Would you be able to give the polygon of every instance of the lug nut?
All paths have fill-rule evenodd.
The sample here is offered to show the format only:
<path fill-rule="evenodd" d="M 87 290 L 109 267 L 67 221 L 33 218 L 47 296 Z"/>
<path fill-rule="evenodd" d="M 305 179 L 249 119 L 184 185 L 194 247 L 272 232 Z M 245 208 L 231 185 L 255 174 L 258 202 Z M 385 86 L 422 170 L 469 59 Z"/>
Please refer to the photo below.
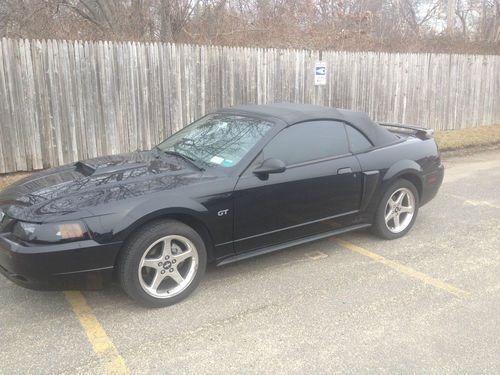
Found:
<path fill-rule="evenodd" d="M 163 264 L 162 262 L 159 262 L 158 265 L 159 266 L 161 267 Z"/>
<path fill-rule="evenodd" d="M 161 274 L 164 274 L 165 272 L 165 270 L 163 270 L 162 269 Z"/>
<path fill-rule="evenodd" d="M 170 267 L 169 272 L 173 272 L 174 270 L 175 269 L 171 268 Z"/>
<path fill-rule="evenodd" d="M 169 258 L 168 254 L 165 258 L 167 261 Z"/>
<path fill-rule="evenodd" d="M 176 262 L 175 258 L 174 260 L 173 258 L 172 263 L 175 264 Z"/>

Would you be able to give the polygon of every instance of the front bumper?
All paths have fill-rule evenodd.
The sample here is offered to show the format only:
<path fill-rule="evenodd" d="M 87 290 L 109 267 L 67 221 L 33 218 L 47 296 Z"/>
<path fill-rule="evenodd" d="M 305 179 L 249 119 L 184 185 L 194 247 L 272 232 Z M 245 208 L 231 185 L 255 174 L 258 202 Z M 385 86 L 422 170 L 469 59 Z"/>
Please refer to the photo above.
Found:
<path fill-rule="evenodd" d="M 62 244 L 40 245 L 30 245 L 19 243 L 12 238 L 9 233 L 5 233 L 0 236 L 0 273 L 17 284 L 30 289 L 51 290 L 90 289 L 97 289 L 110 282 L 112 278 L 115 260 L 122 243 L 102 244 L 89 240 Z"/>

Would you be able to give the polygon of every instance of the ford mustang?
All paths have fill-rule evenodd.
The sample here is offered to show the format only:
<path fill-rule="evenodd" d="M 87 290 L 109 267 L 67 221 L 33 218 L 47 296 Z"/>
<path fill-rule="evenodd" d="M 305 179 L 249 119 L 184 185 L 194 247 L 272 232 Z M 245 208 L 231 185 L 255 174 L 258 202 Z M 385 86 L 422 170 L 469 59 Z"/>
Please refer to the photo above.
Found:
<path fill-rule="evenodd" d="M 160 307 L 173 304 L 187 297 L 200 282 L 208 262 L 222 265 L 346 232 L 371 227 L 372 232 L 385 239 L 395 239 L 405 235 L 415 222 L 419 208 L 435 196 L 441 184 L 444 172 L 438 148 L 430 130 L 413 126 L 375 123 L 364 113 L 319 106 L 294 104 L 238 105 L 207 115 L 169 137 L 151 150 L 85 160 L 36 173 L 12 185 L 0 193 L 0 272 L 18 285 L 36 289 L 79 289 L 100 287 L 117 279 L 126 293 L 141 304 Z"/>

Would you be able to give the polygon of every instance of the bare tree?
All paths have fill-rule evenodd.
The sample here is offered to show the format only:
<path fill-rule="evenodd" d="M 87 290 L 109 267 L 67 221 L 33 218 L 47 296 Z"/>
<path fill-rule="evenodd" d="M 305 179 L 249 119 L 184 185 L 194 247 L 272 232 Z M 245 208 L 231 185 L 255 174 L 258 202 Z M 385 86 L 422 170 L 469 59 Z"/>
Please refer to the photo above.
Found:
<path fill-rule="evenodd" d="M 103 40 L 122 40 L 200 43 L 207 44 L 328 49 L 340 49 L 400 51 L 444 51 L 500 53 L 500 0 L 0 0 L 0 36 L 31 38 L 53 38 Z"/>
<path fill-rule="evenodd" d="M 160 19 L 160 28 L 159 36 L 161 41 L 177 41 L 179 35 L 184 28 L 187 22 L 189 21 L 192 14 L 200 2 L 200 0 L 188 0 L 166 1 L 160 1 L 155 5 Z"/>

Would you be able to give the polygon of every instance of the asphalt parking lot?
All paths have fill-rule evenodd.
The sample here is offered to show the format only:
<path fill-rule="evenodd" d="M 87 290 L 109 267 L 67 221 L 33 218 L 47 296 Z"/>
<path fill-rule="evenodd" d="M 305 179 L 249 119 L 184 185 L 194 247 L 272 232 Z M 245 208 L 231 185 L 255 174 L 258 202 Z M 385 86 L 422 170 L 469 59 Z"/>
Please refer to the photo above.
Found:
<path fill-rule="evenodd" d="M 210 268 L 198 290 L 184 302 L 169 308 L 150 310 L 135 305 L 116 287 L 94 292 L 73 293 L 28 291 L 0 277 L 0 374 L 45 374 L 160 373 L 164 374 L 283 373 L 413 373 L 432 374 L 455 373 L 500 373 L 500 153 L 498 149 L 474 155 L 452 157 L 445 159 L 446 177 L 439 195 L 421 210 L 413 230 L 403 239 L 387 242 L 374 237 L 368 231 L 356 232 L 298 247 L 220 268 Z"/>

